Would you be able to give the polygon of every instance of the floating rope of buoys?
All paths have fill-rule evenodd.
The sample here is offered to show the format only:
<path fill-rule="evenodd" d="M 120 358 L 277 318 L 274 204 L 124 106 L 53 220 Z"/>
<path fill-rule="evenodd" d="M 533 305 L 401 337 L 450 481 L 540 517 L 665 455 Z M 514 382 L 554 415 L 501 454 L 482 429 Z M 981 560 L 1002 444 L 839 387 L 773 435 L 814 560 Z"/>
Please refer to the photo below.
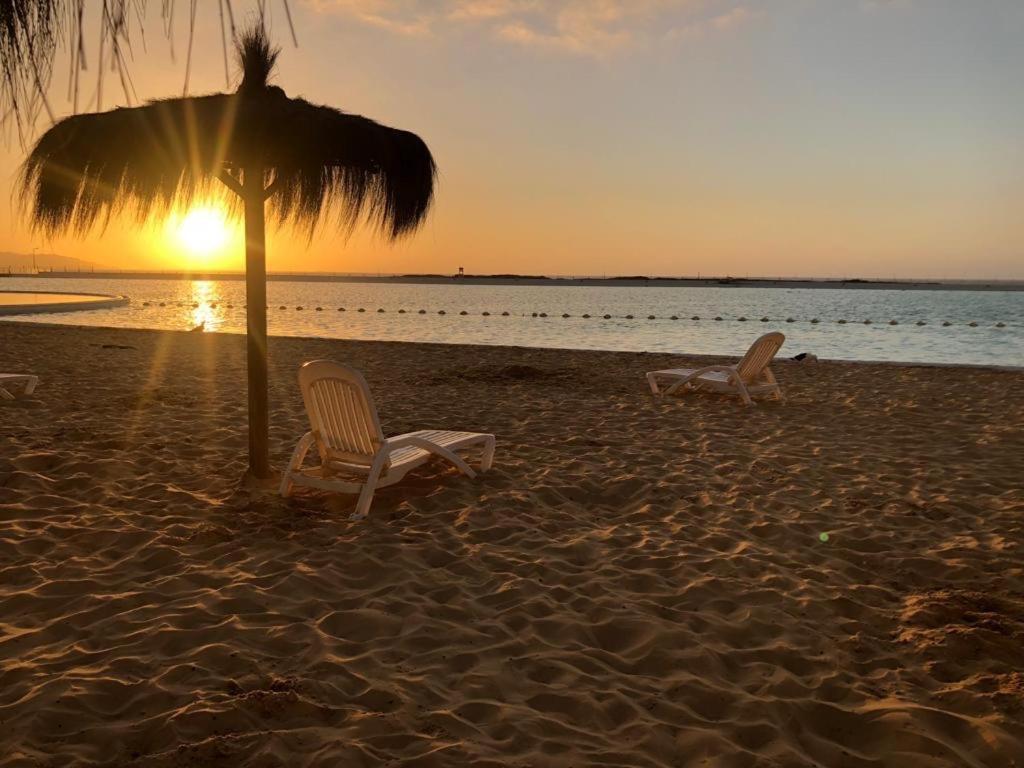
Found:
<path fill-rule="evenodd" d="M 653 315 L 649 315 L 647 319 L 650 320 L 655 320 L 657 316 Z"/>
<path fill-rule="evenodd" d="M 379 313 L 383 313 L 386 311 L 382 308 L 378 308 L 377 312 Z"/>
<path fill-rule="evenodd" d="M 695 321 L 699 321 L 700 319 L 700 317 L 696 315 L 695 315 L 691 317 L 691 320 Z"/>
<path fill-rule="evenodd" d="M 928 323 L 924 322 L 926 321 L 920 320 L 916 322 L 917 327 L 918 326 L 924 326 Z"/>
<path fill-rule="evenodd" d="M 160 302 L 159 305 L 160 307 L 164 307 L 167 305 L 163 302 Z"/>
<path fill-rule="evenodd" d="M 790 323 L 791 323 L 795 322 L 794 318 L 790 317 L 788 318 L 787 318 L 785 322 Z"/>
<path fill-rule="evenodd" d="M 143 302 L 143 306 L 147 307 L 151 305 L 150 304 L 149 302 Z"/>
<path fill-rule="evenodd" d="M 670 318 L 671 320 L 676 321 L 680 318 L 679 317 L 675 315 L 672 315 Z"/>
<path fill-rule="evenodd" d="M 562 317 L 563 319 L 567 319 L 571 317 L 572 316 L 567 313 L 563 313 Z"/>
<path fill-rule="evenodd" d="M 210 305 L 209 305 L 211 309 L 216 309 L 217 307 L 217 303 L 213 302 L 215 303 L 210 303 Z"/>
<path fill-rule="evenodd" d="M 192 304 L 192 308 L 196 309 L 200 306 L 198 302 Z"/>
<path fill-rule="evenodd" d="M 974 321 L 973 321 L 969 323 L 968 322 L 969 327 L 977 327 L 978 325 L 978 323 Z"/>
<path fill-rule="evenodd" d="M 303 311 L 303 306 L 297 306 L 296 309 L 296 311 Z"/>
<path fill-rule="evenodd" d="M 541 312 L 539 315 L 539 317 L 543 318 L 547 318 L 548 317 L 547 313 Z"/>
<path fill-rule="evenodd" d="M 586 319 L 590 319 L 591 316 L 588 314 L 584 314 L 583 313 L 582 318 Z"/>
<path fill-rule="evenodd" d="M 283 305 L 282 304 L 279 308 L 279 310 L 283 310 L 282 311 L 287 309 L 287 307 Z"/>
<path fill-rule="evenodd" d="M 717 316 L 713 319 L 716 321 L 722 321 L 722 317 L 718 316 Z"/>
<path fill-rule="evenodd" d="M 863 324 L 867 325 L 871 325 L 872 323 L 873 322 L 869 319 L 865 319 L 863 322 Z"/>
<path fill-rule="evenodd" d="M 459 312 L 460 316 L 464 316 L 468 315 L 468 312 L 464 310 Z"/>
<path fill-rule="evenodd" d="M 818 318 L 812 318 L 810 322 L 813 324 L 817 324 L 820 322 Z"/>
<path fill-rule="evenodd" d="M 482 311 L 482 316 L 486 317 L 490 316 L 491 313 L 490 312 L 484 311 L 483 313 Z"/>
<path fill-rule="evenodd" d="M 438 313 L 440 315 L 446 315 L 446 311 L 444 310 L 439 310 Z"/>
<path fill-rule="evenodd" d="M 626 314 L 625 319 L 631 320 L 634 319 L 634 316 L 632 315 L 627 315 Z"/>
<path fill-rule="evenodd" d="M 760 319 L 761 322 L 768 322 L 771 320 L 766 316 Z"/>
<path fill-rule="evenodd" d="M 607 319 L 605 320 L 611 319 L 611 315 L 609 314 L 605 314 L 604 316 L 603 314 L 603 319 Z"/>
<path fill-rule="evenodd" d="M 346 308 L 344 307 L 338 307 L 338 310 L 336 311 L 342 312 L 346 311 Z"/>
<path fill-rule="evenodd" d="M 846 324 L 847 321 L 844 319 L 840 319 L 836 322 L 839 324 Z"/>
<path fill-rule="evenodd" d="M 317 306 L 319 307 L 315 307 L 315 311 L 319 312 L 324 310 L 322 309 L 324 308 Z"/>
<path fill-rule="evenodd" d="M 424 309 L 420 309 L 418 312 L 418 314 L 422 315 L 426 314 L 426 310 Z"/>
<path fill-rule="evenodd" d="M 1001 328 L 1005 327 L 1005 323 L 1001 322 L 997 322 L 995 325 L 996 328 Z"/>
<path fill-rule="evenodd" d="M 744 316 L 740 316 L 737 320 L 739 321 L 737 322 L 746 322 L 747 320 L 748 319 Z"/>
<path fill-rule="evenodd" d="M 899 324 L 897 320 L 893 319 L 889 321 L 889 325 L 891 326 L 895 326 Z"/>
<path fill-rule="evenodd" d="M 231 304 L 228 304 L 227 307 L 228 309 L 232 309 L 235 307 Z"/>
<path fill-rule="evenodd" d="M 953 324 L 949 321 L 944 321 L 942 324 L 943 327 L 949 327 Z"/>
<path fill-rule="evenodd" d="M 406 312 L 406 310 L 404 309 L 399 309 L 398 312 L 400 314 L 405 314 Z"/>
<path fill-rule="evenodd" d="M 505 317 L 509 316 L 509 312 L 505 311 L 503 313 L 502 311 L 502 316 L 506 316 Z"/>

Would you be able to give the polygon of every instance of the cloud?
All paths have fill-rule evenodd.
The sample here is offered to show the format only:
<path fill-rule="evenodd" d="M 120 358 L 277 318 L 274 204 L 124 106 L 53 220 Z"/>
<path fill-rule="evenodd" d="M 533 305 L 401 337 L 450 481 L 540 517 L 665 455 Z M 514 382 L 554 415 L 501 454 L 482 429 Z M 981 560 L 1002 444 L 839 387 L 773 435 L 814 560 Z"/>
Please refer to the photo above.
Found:
<path fill-rule="evenodd" d="M 747 24 L 762 14 L 760 11 L 755 11 L 746 6 L 737 6 L 727 11 L 717 14 L 694 20 L 679 26 L 670 28 L 666 34 L 667 39 L 674 40 L 678 39 L 703 37 L 709 33 L 720 32 L 726 32 Z"/>
<path fill-rule="evenodd" d="M 446 18 L 453 21 L 482 21 L 505 18 L 518 14 L 536 11 L 541 4 L 539 0 L 463 0 L 463 2 L 452 3 Z"/>
<path fill-rule="evenodd" d="M 434 14 L 429 10 L 429 6 L 438 4 L 423 2 L 416 0 L 309 0 L 308 5 L 316 12 L 329 13 L 333 12 L 348 15 L 367 25 L 377 27 L 397 34 L 409 36 L 423 36 L 431 33 Z"/>
<path fill-rule="evenodd" d="M 493 38 L 523 47 L 586 55 L 601 55 L 663 39 L 676 39 L 715 32 L 724 33 L 754 19 L 759 14 L 744 4 L 750 0 L 306 0 L 317 11 L 344 13 L 364 23 L 404 35 L 440 35 L 454 29 L 478 31 Z"/>

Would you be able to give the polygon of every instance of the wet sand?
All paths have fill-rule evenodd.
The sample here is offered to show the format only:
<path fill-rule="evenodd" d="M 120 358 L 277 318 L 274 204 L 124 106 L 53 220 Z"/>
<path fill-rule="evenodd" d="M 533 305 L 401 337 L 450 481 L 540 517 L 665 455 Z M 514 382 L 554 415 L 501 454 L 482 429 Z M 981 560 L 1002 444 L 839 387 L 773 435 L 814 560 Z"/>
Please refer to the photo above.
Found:
<path fill-rule="evenodd" d="M 745 409 L 728 397 L 654 398 L 646 392 L 643 372 L 695 359 L 684 356 L 296 339 L 271 340 L 272 450 L 279 467 L 306 426 L 294 374 L 304 360 L 327 356 L 362 368 L 374 391 L 387 434 L 429 427 L 490 431 L 499 436 L 495 468 L 474 481 L 433 465 L 378 493 L 368 521 L 347 520 L 354 498 L 305 492 L 288 501 L 238 482 L 245 467 L 244 339 L 240 336 L 0 324 L 0 372 L 34 372 L 42 378 L 34 396 L 0 403 L 0 766 L 1018 766 L 1024 763 L 1024 490 L 1024 372 L 838 363 L 776 365 L 790 402 Z"/>

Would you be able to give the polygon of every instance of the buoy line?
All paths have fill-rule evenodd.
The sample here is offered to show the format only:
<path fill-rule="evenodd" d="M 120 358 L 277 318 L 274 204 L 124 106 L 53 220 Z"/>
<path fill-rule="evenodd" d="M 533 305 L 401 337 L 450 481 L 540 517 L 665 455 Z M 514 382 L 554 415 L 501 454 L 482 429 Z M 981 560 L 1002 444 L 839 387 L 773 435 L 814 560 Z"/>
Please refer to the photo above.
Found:
<path fill-rule="evenodd" d="M 222 302 L 169 302 L 143 301 L 140 306 L 162 308 L 173 307 L 197 309 L 206 306 L 213 310 L 235 310 L 236 305 Z M 589 319 L 594 318 L 606 320 L 618 319 L 623 320 L 636 320 L 637 316 L 630 314 L 618 316 L 607 313 L 596 315 L 585 313 L 575 316 L 567 312 L 552 317 Z M 461 309 L 457 314 L 462 317 L 473 316 L 490 317 L 500 314 L 495 312 L 483 311 L 478 314 Z M 971 328 L 985 327 L 1006 328 L 1007 324 L 1002 321 L 995 322 L 992 326 L 985 326 L 977 321 L 971 321 L 963 324 Z M 682 319 L 680 315 L 660 316 L 650 314 L 643 317 L 650 321 L 659 320 L 678 321 Z M 875 322 L 869 318 L 861 321 L 838 318 L 833 323 L 840 325 L 858 322 L 864 325 L 871 325 Z M 409 310 L 401 308 L 394 311 L 402 315 L 415 313 L 421 315 L 429 314 L 427 309 Z M 521 313 L 522 317 L 545 319 L 549 317 L 548 312 Z M 277 307 L 280 312 L 291 309 L 298 312 L 308 309 L 304 304 L 291 307 L 282 304 Z M 947 320 L 935 323 L 944 328 L 952 327 L 958 324 Z M 925 327 L 929 325 L 928 321 L 920 319 L 912 322 L 915 327 Z M 816 317 L 806 320 L 810 324 L 815 325 L 827 322 Z M 899 326 L 902 322 L 894 318 L 884 322 L 889 326 Z M 800 321 L 792 317 L 776 321 L 792 324 Z M 710 318 L 717 323 L 728 320 L 720 315 Z M 736 322 L 749 322 L 747 315 L 734 318 Z M 758 322 L 767 323 L 772 322 L 772 318 L 763 315 Z M 390 311 L 383 307 L 375 309 L 377 314 L 385 314 Z M 502 311 L 499 316 L 510 317 L 516 315 L 508 311 Z M 692 315 L 689 320 L 699 322 L 703 319 L 698 315 Z M 438 316 L 446 316 L 448 312 L 442 309 L 437 311 Z M 339 312 L 348 312 L 346 307 L 340 306 L 335 309 Z M 366 308 L 361 307 L 353 311 L 366 314 Z M 315 306 L 314 311 L 321 312 L 326 309 L 322 306 Z M 248 306 L 243 304 L 236 307 L 243 310 Z M 271 306 L 267 305 L 266 309 L 271 310 Z"/>

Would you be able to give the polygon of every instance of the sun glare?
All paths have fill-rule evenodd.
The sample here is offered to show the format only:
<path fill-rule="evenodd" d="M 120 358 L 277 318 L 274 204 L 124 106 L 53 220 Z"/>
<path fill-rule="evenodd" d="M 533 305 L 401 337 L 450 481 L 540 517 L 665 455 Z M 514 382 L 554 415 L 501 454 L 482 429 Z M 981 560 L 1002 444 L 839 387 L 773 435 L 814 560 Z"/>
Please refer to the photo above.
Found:
<path fill-rule="evenodd" d="M 201 256 L 209 255 L 217 251 L 225 245 L 229 236 L 229 231 L 224 212 L 212 207 L 193 208 L 186 213 L 177 226 L 177 238 L 187 251 L 194 255 Z"/>

